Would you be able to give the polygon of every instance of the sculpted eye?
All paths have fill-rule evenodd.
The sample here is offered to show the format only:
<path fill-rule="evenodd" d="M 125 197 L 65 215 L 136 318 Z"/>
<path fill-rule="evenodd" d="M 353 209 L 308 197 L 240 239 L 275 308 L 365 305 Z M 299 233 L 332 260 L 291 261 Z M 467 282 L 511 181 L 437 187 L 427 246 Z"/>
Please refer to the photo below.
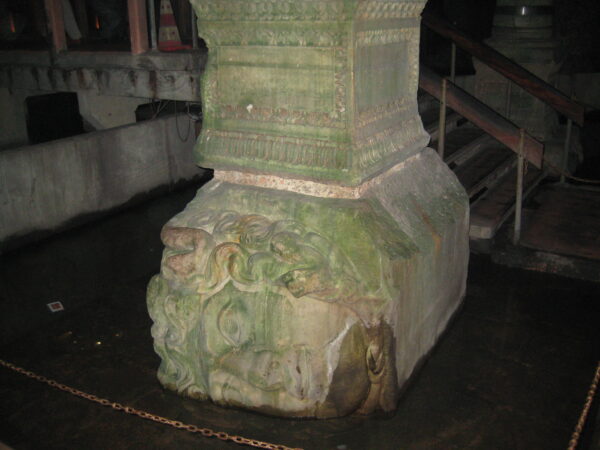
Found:
<path fill-rule="evenodd" d="M 248 339 L 248 321 L 243 310 L 230 303 L 219 312 L 218 323 L 218 327 L 221 334 L 232 347 L 239 347 L 245 343 Z"/>
<path fill-rule="evenodd" d="M 234 318 L 226 316 L 221 323 L 222 332 L 233 341 L 238 344 L 240 340 L 240 327 Z"/>

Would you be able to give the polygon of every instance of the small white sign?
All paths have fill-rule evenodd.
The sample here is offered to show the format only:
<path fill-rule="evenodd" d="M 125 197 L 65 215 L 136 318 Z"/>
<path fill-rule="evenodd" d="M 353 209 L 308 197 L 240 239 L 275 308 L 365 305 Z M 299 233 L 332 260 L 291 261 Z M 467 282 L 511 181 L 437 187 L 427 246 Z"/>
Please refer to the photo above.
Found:
<path fill-rule="evenodd" d="M 47 306 L 51 312 L 55 313 L 56 312 L 62 311 L 65 309 L 60 301 L 56 301 L 54 302 L 48 303 Z"/>

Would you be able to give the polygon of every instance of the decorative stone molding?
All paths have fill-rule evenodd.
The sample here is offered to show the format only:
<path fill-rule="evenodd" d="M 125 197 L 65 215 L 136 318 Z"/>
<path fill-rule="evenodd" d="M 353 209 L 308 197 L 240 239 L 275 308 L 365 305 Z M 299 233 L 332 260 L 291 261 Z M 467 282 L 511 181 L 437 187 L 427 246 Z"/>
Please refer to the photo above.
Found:
<path fill-rule="evenodd" d="M 266 172 L 356 185 L 383 169 L 384 159 L 390 152 L 408 148 L 407 152 L 384 163 L 389 166 L 412 154 L 412 142 L 426 144 L 427 136 L 420 122 L 415 98 L 404 94 L 416 89 L 418 82 L 418 61 L 419 15 L 423 5 L 421 1 L 382 2 L 310 1 L 236 1 L 210 2 L 203 0 L 191 0 L 198 16 L 199 32 L 211 50 L 202 90 L 206 117 L 201 137 L 196 148 L 196 158 L 199 165 L 221 169 L 249 167 Z M 361 149 L 367 140 L 371 146 L 366 153 Z M 325 155 L 321 154 L 323 148 L 332 149 Z M 392 128 L 403 131 L 393 133 Z"/>
<path fill-rule="evenodd" d="M 341 30 L 337 31 L 323 30 L 307 30 L 291 27 L 287 29 L 283 30 L 271 28 L 257 29 L 248 26 L 244 27 L 228 23 L 224 23 L 218 28 L 208 30 L 203 33 L 203 37 L 209 46 L 243 46 L 250 45 L 273 46 L 289 46 L 294 47 L 298 46 L 333 47 L 342 47 L 347 45 L 347 35 Z"/>
<path fill-rule="evenodd" d="M 192 1 L 199 19 L 209 21 L 244 22 L 299 21 L 332 21 L 343 20 L 347 17 L 343 0 L 304 0 L 300 1 L 292 0 L 223 0 L 213 2 Z"/>
<path fill-rule="evenodd" d="M 358 122 L 359 127 L 363 128 L 375 122 L 378 122 L 391 116 L 405 113 L 411 106 L 405 97 L 390 102 L 386 104 L 379 105 L 359 111 Z"/>
<path fill-rule="evenodd" d="M 417 154 L 400 163 L 381 174 L 355 187 L 346 186 L 329 183 L 321 183 L 307 180 L 281 177 L 274 175 L 258 174 L 249 172 L 231 171 L 215 171 L 214 176 L 217 180 L 234 184 L 266 188 L 297 193 L 310 196 L 325 198 L 358 199 L 364 197 L 365 193 L 370 190 L 375 186 L 385 182 L 388 179 L 396 174 L 414 159 L 420 158 L 422 154 L 418 153 Z"/>
<path fill-rule="evenodd" d="M 413 28 L 401 29 L 384 29 L 364 31 L 358 32 L 356 35 L 356 44 L 360 46 L 385 45 L 403 42 L 412 42 L 419 35 L 419 30 L 418 26 Z"/>
<path fill-rule="evenodd" d="M 416 18 L 420 16 L 423 6 L 420 2 L 405 2 L 383 1 L 364 1 L 359 3 L 355 16 L 357 19 L 368 20 L 391 19 Z"/>

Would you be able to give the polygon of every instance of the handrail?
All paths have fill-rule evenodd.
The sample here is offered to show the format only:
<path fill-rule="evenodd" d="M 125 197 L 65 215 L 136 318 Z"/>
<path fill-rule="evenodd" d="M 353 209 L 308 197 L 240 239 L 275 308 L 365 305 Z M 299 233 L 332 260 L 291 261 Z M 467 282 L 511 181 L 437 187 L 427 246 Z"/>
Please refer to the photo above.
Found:
<path fill-rule="evenodd" d="M 534 96 L 541 100 L 565 116 L 580 125 L 584 123 L 584 107 L 567 96 L 540 78 L 486 44 L 478 42 L 445 20 L 431 13 L 422 13 L 422 23 L 439 34 L 453 41 L 459 47 L 466 51 L 506 77 Z"/>
<path fill-rule="evenodd" d="M 516 125 L 468 93 L 447 80 L 446 93 L 446 105 L 481 129 L 518 154 L 521 150 L 520 145 L 521 131 Z M 431 70 L 421 65 L 419 84 L 421 88 L 431 95 L 439 99 L 442 97 L 442 83 L 443 79 Z M 540 169 L 543 161 L 544 144 L 525 133 L 522 148 L 524 158 Z"/>

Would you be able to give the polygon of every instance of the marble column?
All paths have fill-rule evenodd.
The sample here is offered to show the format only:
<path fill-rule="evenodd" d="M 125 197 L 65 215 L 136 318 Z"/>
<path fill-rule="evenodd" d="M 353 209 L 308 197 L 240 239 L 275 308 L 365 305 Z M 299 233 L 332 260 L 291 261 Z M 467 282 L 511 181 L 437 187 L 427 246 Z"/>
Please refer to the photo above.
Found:
<path fill-rule="evenodd" d="M 524 67 L 545 81 L 552 83 L 552 79 L 559 66 L 555 60 L 556 41 L 553 35 L 553 0 L 497 0 L 492 36 L 487 43 L 501 53 Z M 476 96 L 526 130 L 531 134 L 545 141 L 549 139 L 557 122 L 556 115 L 551 108 L 514 84 L 509 89 L 509 80 L 476 60 Z"/>
<path fill-rule="evenodd" d="M 400 1 L 314 0 L 190 0 L 197 14 L 199 34 L 209 47 L 209 59 L 202 83 L 204 124 L 194 152 L 199 166 L 215 168 L 215 176 L 186 208 L 165 225 L 161 236 L 165 246 L 160 273 L 148 285 L 148 303 L 155 349 L 163 359 L 157 375 L 164 386 L 191 397 L 288 417 L 333 417 L 395 408 L 401 387 L 435 343 L 464 296 L 468 254 L 468 198 L 454 175 L 427 145 L 428 139 L 417 110 L 418 60 L 420 13 L 426 0 Z"/>

